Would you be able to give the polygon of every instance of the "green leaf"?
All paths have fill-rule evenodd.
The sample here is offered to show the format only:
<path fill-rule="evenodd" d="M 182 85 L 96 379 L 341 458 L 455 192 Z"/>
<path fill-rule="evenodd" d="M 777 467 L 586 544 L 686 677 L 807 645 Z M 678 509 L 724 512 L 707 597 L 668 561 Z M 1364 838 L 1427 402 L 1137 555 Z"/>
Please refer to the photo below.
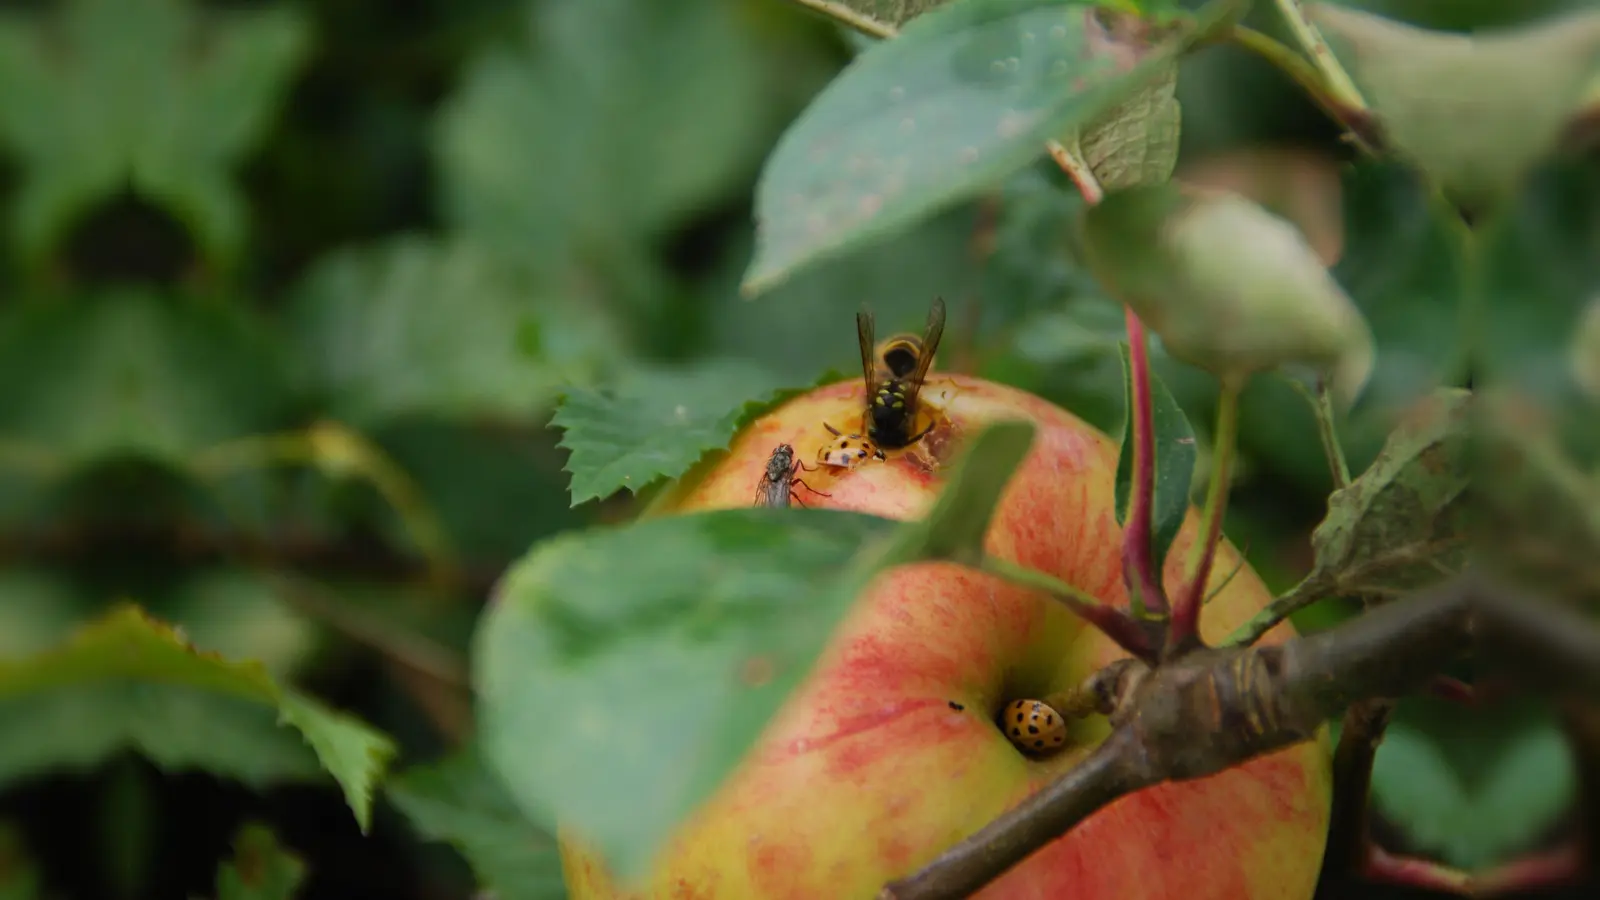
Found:
<path fill-rule="evenodd" d="M 1470 351 L 1467 329 L 1466 234 L 1457 217 L 1431 191 L 1414 171 L 1394 163 L 1362 163 L 1345 168 L 1341 180 L 1342 252 L 1330 271 L 1368 323 L 1375 345 L 1374 369 L 1356 405 L 1338 420 L 1339 435 L 1350 464 L 1358 469 L 1369 464 L 1380 450 L 1397 416 L 1438 387 L 1462 384 Z M 1316 424 L 1302 396 L 1281 379 L 1256 379 L 1241 397 L 1241 447 L 1299 484 L 1307 494 L 1325 495 L 1332 487 Z M 1540 304 L 1496 301 L 1490 308 L 1497 317 L 1543 308 Z M 1503 347 L 1510 325 L 1497 330 L 1491 348 Z M 1542 333 L 1538 347 L 1547 356 L 1548 335 Z"/>
<path fill-rule="evenodd" d="M 17 156 L 24 174 L 11 215 L 19 251 L 33 258 L 51 249 L 80 215 L 128 187 L 185 221 L 208 252 L 225 259 L 241 249 L 248 216 L 244 201 L 228 174 L 258 140 L 310 46 L 309 25 L 296 6 L 276 4 L 257 9 L 201 12 L 181 0 L 70 0 L 53 17 L 0 16 L 0 144 Z"/>
<path fill-rule="evenodd" d="M 1455 200 L 1469 206 L 1486 207 L 1508 199 L 1532 167 L 1555 152 L 1563 131 L 1577 115 L 1585 89 L 1600 70 L 1600 12 L 1576 12 L 1530 25 L 1466 35 L 1425 29 L 1328 3 L 1312 3 L 1306 11 L 1361 90 L 1376 115 L 1384 144 L 1436 180 Z"/>
<path fill-rule="evenodd" d="M 20 830 L 9 821 L 0 821 L 0 900 L 39 900 L 43 895 L 41 887 L 42 880 L 37 868 L 31 860 Z"/>
<path fill-rule="evenodd" d="M 1142 185 L 1163 183 L 1171 178 L 1177 162 L 1181 125 L 1181 112 L 1176 93 L 1179 64 L 1171 59 L 1155 79 L 1070 139 L 1103 189 L 1109 192 Z"/>
<path fill-rule="evenodd" d="M 1163 382 L 1152 369 L 1150 377 L 1155 472 L 1151 522 L 1151 541 L 1156 571 L 1162 571 L 1167 555 L 1190 508 L 1190 487 L 1198 455 L 1195 434 L 1186 416 Z M 1125 411 L 1115 490 L 1115 507 L 1118 525 L 1126 524 L 1133 474 L 1133 450 L 1134 399 L 1130 350 L 1125 342 L 1120 345 L 1124 380 Z"/>
<path fill-rule="evenodd" d="M 1528 187 L 1502 217 L 1485 225 L 1480 231 L 1485 283 L 1472 337 L 1474 375 L 1524 392 L 1552 411 L 1563 411 L 1564 418 L 1589 416 L 1591 411 L 1578 394 L 1569 356 L 1552 349 L 1566 346 L 1578 331 L 1587 306 L 1600 295 L 1600 255 L 1593 252 L 1600 235 L 1600 173 L 1592 164 L 1576 159 L 1545 167 L 1530 179 Z"/>
<path fill-rule="evenodd" d="M 198 568 L 190 571 L 157 603 L 150 603 L 151 611 L 183 632 L 186 640 L 197 649 L 233 659 L 249 659 L 259 662 L 275 677 L 289 677 L 310 661 L 319 644 L 318 626 L 305 615 L 295 610 L 286 598 L 284 585 L 265 572 L 240 568 Z"/>
<path fill-rule="evenodd" d="M 952 467 L 939 500 L 924 519 L 898 525 L 879 517 L 822 509 L 735 509 L 640 520 L 627 526 L 560 535 L 536 547 L 506 575 L 475 639 L 474 670 L 485 756 L 523 810 L 543 825 L 569 827 L 597 844 L 624 880 L 638 875 L 670 831 L 724 779 L 814 663 L 838 623 L 879 570 L 923 559 L 977 560 L 994 507 L 1033 439 L 1031 422 L 996 423 L 975 436 Z M 628 697 L 628 718 L 594 714 Z"/>
<path fill-rule="evenodd" d="M 410 416 L 526 421 L 543 415 L 565 384 L 586 381 L 615 362 L 621 347 L 616 325 L 561 283 L 466 241 L 403 236 L 378 245 L 338 252 L 322 259 L 298 290 L 290 314 L 290 330 L 319 392 L 325 395 L 333 413 L 350 422 L 368 424 Z"/>
<path fill-rule="evenodd" d="M 566 892 L 558 849 L 550 834 L 531 823 L 509 798 L 505 787 L 487 768 L 476 748 L 472 746 L 441 763 L 409 769 L 389 781 L 385 793 L 425 839 L 448 842 L 466 858 L 476 875 L 479 888 L 493 892 L 500 900 L 564 900 Z"/>
<path fill-rule="evenodd" d="M 1005 488 L 1030 449 L 1036 429 L 1028 420 L 996 422 L 972 437 L 947 474 L 937 502 L 924 518 L 902 528 L 890 556 L 898 562 L 925 560 L 947 560 L 971 566 L 980 565 L 985 553 L 984 545 L 995 508 Z"/>
<path fill-rule="evenodd" d="M 442 201 L 449 222 L 469 235 L 524 256 L 553 260 L 606 252 L 611 244 L 638 236 L 651 239 L 705 208 L 737 196 L 730 173 L 752 173 L 800 95 L 785 103 L 783 95 L 824 78 L 821 58 L 808 59 L 781 45 L 738 3 L 702 0 L 639 4 L 633 0 L 585 0 L 533 6 L 526 49 L 491 51 L 468 66 L 460 90 L 446 104 L 437 121 L 435 143 L 443 180 Z"/>
<path fill-rule="evenodd" d="M 1293 225 L 1239 194 L 1167 183 L 1118 191 L 1084 212 L 1085 257 L 1100 283 L 1135 311 L 1173 357 L 1239 384 L 1258 372 L 1306 366 L 1331 378 L 1337 396 L 1351 402 L 1370 374 L 1373 355 L 1372 338 L 1364 319 Z"/>
<path fill-rule="evenodd" d="M 893 522 L 875 517 L 832 510 L 750 508 L 642 520 L 625 527 L 564 534 L 537 546 L 505 575 L 475 641 L 474 670 L 484 754 L 522 809 L 543 825 L 570 827 L 597 844 L 623 879 L 636 877 L 672 828 L 719 784 L 813 664 L 837 623 L 884 561 Z M 621 701 L 629 714 L 607 715 Z"/>
<path fill-rule="evenodd" d="M 149 618 L 135 606 L 121 605 L 84 628 L 62 647 L 32 658 L 0 661 L 0 731 L 12 737 L 0 744 L 0 783 L 55 768 L 86 769 L 131 746 L 158 765 L 174 770 L 196 767 L 258 785 L 285 779 L 306 779 L 325 769 L 338 783 L 364 832 L 370 822 L 371 793 L 396 749 L 385 735 L 276 683 L 258 663 L 232 661 L 191 648 L 176 631 Z"/>
<path fill-rule="evenodd" d="M 931 10 L 948 4 L 952 0 L 792 0 L 800 5 L 831 18 L 862 33 L 880 37 L 891 37 L 910 20 Z"/>
<path fill-rule="evenodd" d="M 62 574 L 45 570 L 8 565 L 0 573 L 0 660 L 21 658 L 40 652 L 66 638 L 89 609 L 91 601 Z"/>
<path fill-rule="evenodd" d="M 915 18 L 895 37 L 861 53 L 791 126 L 768 159 L 756 191 L 757 255 L 744 279 L 747 292 L 764 291 L 801 266 L 903 228 L 1018 171 L 1043 154 L 1046 140 L 1097 119 L 1162 73 L 1200 30 L 1237 11 L 1239 3 L 1217 0 L 1202 10 L 1203 25 L 1157 32 L 1130 16 L 1059 0 L 960 0 Z"/>
<path fill-rule="evenodd" d="M 251 823 L 241 828 L 235 840 L 235 857 L 219 867 L 217 882 L 217 900 L 293 900 L 306 874 L 306 867 L 300 859 L 282 846 L 270 829 L 261 824 Z"/>
<path fill-rule="evenodd" d="M 739 360 L 714 358 L 676 369 L 629 367 L 609 387 L 568 389 L 551 423 L 565 432 L 560 445 L 572 453 L 565 469 L 573 474 L 571 489 L 573 505 L 626 488 L 635 493 L 662 478 L 678 477 L 709 451 L 725 448 L 739 427 L 750 416 L 752 403 L 763 407 L 780 397 L 800 392 L 783 390 L 778 380 L 763 367 Z"/>
<path fill-rule="evenodd" d="M 1380 813 L 1400 826 L 1413 846 L 1423 853 L 1438 854 L 1449 864 L 1466 869 L 1488 867 L 1532 846 L 1554 827 L 1577 795 L 1573 755 L 1555 717 L 1540 705 L 1516 705 L 1468 712 L 1438 701 L 1403 699 L 1377 753 L 1372 772 L 1373 803 Z"/>
<path fill-rule="evenodd" d="M 116 289 L 80 302 L 11 306 L 0 312 L 0 382 L 6 385 L 7 401 L 0 405 L 0 435 L 37 445 L 68 466 L 84 466 L 118 456 L 138 456 L 180 466 L 190 452 L 213 443 L 285 425 L 292 410 L 285 363 L 271 331 L 239 306 L 160 296 L 137 289 Z"/>

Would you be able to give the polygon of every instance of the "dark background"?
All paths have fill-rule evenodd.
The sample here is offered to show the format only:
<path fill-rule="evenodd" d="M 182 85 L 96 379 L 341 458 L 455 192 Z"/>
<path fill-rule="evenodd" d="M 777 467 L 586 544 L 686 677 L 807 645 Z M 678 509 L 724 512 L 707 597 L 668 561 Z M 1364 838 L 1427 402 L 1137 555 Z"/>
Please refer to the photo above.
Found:
<path fill-rule="evenodd" d="M 630 514 L 630 497 L 569 508 L 563 455 L 546 423 L 560 387 L 638 365 L 741 357 L 799 385 L 856 361 L 850 314 L 867 298 L 886 332 L 916 326 L 935 293 L 952 303 L 947 364 L 1033 390 L 1110 430 L 1120 426 L 1119 313 L 1072 262 L 1068 223 L 1077 203 L 1042 165 L 995 191 L 746 302 L 735 291 L 751 249 L 750 205 L 761 162 L 788 123 L 852 54 L 847 36 L 778 0 L 334 0 L 298 3 L 0 3 L 0 55 L 26 45 L 47 61 L 48 87 L 0 57 L 0 203 L 8 212 L 0 287 L 0 662 L 40 652 L 117 600 L 132 598 L 206 647 L 254 659 L 398 738 L 402 767 L 440 757 L 471 733 L 463 663 L 472 624 L 494 577 L 541 536 Z M 169 898 L 208 893 L 240 822 L 263 818 L 311 868 L 304 898 L 465 898 L 471 874 L 449 848 L 424 841 L 381 799 L 373 835 L 362 838 L 335 788 L 317 783 L 254 788 L 194 771 L 163 772 L 132 753 L 44 771 L 8 769 L 0 751 L 0 812 L 57 897 Z M 1467 867 L 1553 842 L 1570 824 L 1574 771 L 1550 710 L 1527 698 L 1473 714 L 1423 701 L 1405 706 L 1375 776 L 1385 841 Z M 1181 167 L 1257 180 L 1292 171 L 1333 179 L 1349 155 L 1333 128 L 1290 82 L 1242 51 L 1212 48 L 1186 62 L 1179 88 L 1185 116 Z M 1298 579 L 1330 484 L 1309 414 L 1286 387 L 1262 384 L 1247 400 L 1240 479 L 1227 528 L 1276 591 Z M 305 460 L 243 466 L 218 479 L 197 478 L 185 461 L 225 441 L 302 429 L 336 421 L 369 447 L 353 474 Z M 225 36 L 256 33 L 231 17 L 290 12 L 303 30 L 298 54 L 227 80 L 203 68 Z M 1357 5 L 1437 28 L 1500 25 L 1580 3 L 1374 1 Z M 1439 343 L 1437 297 L 1424 288 L 1393 291 L 1375 325 L 1385 346 L 1426 358 Z M 1415 264 L 1361 194 L 1334 231 L 1368 271 Z M 1214 388 L 1207 376 L 1160 358 L 1161 371 L 1203 433 Z M 98 157 L 142 140 L 165 177 L 97 179 Z M 1547 194 L 1599 197 L 1592 158 L 1552 177 Z M 1369 461 L 1386 430 L 1376 413 L 1346 430 L 1353 466 Z M 51 724 L 7 712 L 0 693 L 0 746 Z M 43 185 L 77 192 L 30 220 L 18 212 Z M 362 476 L 387 465 L 411 486 L 395 495 Z M 1348 614 L 1330 603 L 1298 620 L 1313 629 Z M 102 71 L 167 74 L 154 89 Z M 1303 192 L 1263 188 L 1282 209 Z M 185 31 L 163 43 L 164 8 Z M 69 759 L 73 734 L 45 734 Z M 189 114 L 172 125 L 163 98 Z M 1273 31 L 1269 3 L 1252 16 Z M 74 33 L 71 15 L 101 26 Z"/>

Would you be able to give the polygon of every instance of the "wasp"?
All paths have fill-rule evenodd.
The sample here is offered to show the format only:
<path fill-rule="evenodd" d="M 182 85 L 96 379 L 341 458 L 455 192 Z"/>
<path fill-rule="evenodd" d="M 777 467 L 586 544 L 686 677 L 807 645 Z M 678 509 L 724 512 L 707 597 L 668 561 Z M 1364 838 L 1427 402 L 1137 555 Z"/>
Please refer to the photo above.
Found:
<path fill-rule="evenodd" d="M 777 446 L 770 456 L 757 490 L 755 505 L 788 508 L 791 498 L 802 506 L 806 505 L 792 491 L 792 486 L 798 484 L 817 494 L 826 497 L 831 495 L 813 489 L 795 474 L 802 469 L 813 470 L 795 458 L 793 447 L 786 442 Z"/>
<path fill-rule="evenodd" d="M 857 313 L 857 329 L 866 390 L 866 436 L 880 448 L 893 450 L 906 447 L 921 439 L 933 427 L 932 423 L 920 432 L 913 432 L 917 421 L 918 398 L 941 338 L 945 322 L 945 304 L 937 297 L 930 308 L 924 332 L 920 338 L 914 334 L 898 335 L 886 341 L 880 351 L 874 342 L 874 314 L 864 310 Z"/>

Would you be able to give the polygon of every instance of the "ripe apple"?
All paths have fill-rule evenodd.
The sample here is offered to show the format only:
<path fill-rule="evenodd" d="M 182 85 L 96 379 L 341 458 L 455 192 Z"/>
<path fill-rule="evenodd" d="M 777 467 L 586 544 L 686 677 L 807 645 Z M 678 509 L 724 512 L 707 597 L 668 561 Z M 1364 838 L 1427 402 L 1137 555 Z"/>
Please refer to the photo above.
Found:
<path fill-rule="evenodd" d="M 724 900 L 870 899 L 885 882 L 910 873 L 1073 765 L 1109 728 L 1103 716 L 1075 722 L 1066 750 L 1043 759 L 1027 758 L 1004 737 L 994 719 L 1007 702 L 1065 690 L 1125 653 L 1047 597 L 950 563 L 920 563 L 881 573 L 841 624 L 808 680 L 790 697 L 736 771 L 679 829 L 658 857 L 641 893 L 624 891 L 579 835 L 561 834 L 564 868 L 571 897 Z M 1330 811 L 1330 767 L 1326 742 L 1321 740 L 1283 750 L 1203 780 L 1163 784 L 1119 800 L 1026 860 L 977 895 L 988 900 L 1079 898 L 1226 900 L 1311 897 L 1317 878 Z M 959 453 L 963 436 L 999 420 L 1026 418 L 1038 428 L 1033 448 L 1008 485 L 987 538 L 989 552 L 1052 574 L 1110 603 L 1126 605 L 1113 500 L 1118 446 L 1076 416 L 1024 392 L 973 377 L 934 374 L 922 392 L 936 427 L 913 447 L 847 470 L 824 467 L 798 474 L 826 498 L 798 484 L 793 491 L 804 503 L 904 519 L 922 516 L 940 491 L 939 471 Z M 656 513 L 750 506 L 773 447 L 789 442 L 807 465 L 839 441 L 823 425 L 860 433 L 864 386 L 856 379 L 815 389 L 752 423 L 723 455 L 690 475 Z M 1219 548 L 1211 586 L 1233 576 L 1203 610 L 1202 634 L 1217 642 L 1271 599 L 1258 577 L 1227 544 Z M 1167 559 L 1167 584 L 1177 585 L 1199 522 L 1193 510 Z M 1293 634 L 1284 624 L 1263 639 L 1275 643 Z"/>

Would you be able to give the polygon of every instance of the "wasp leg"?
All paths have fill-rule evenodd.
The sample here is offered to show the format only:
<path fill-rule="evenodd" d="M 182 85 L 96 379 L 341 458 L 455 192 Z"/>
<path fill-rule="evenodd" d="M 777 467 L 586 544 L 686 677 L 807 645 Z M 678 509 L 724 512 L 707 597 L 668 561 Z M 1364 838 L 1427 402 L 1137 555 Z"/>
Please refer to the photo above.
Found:
<path fill-rule="evenodd" d="M 825 421 L 822 423 L 824 428 L 837 437 L 842 436 L 842 432 L 836 429 Z"/>
<path fill-rule="evenodd" d="M 908 444 L 915 443 L 932 431 L 936 423 L 930 423 L 926 428 L 911 438 Z"/>
<path fill-rule="evenodd" d="M 815 494 L 826 497 L 831 497 L 831 494 L 819 491 L 813 488 L 808 484 L 803 481 L 803 479 L 796 478 L 791 481 L 791 485 L 800 485 L 806 487 L 807 490 Z M 797 500 L 799 495 L 794 495 Z"/>

